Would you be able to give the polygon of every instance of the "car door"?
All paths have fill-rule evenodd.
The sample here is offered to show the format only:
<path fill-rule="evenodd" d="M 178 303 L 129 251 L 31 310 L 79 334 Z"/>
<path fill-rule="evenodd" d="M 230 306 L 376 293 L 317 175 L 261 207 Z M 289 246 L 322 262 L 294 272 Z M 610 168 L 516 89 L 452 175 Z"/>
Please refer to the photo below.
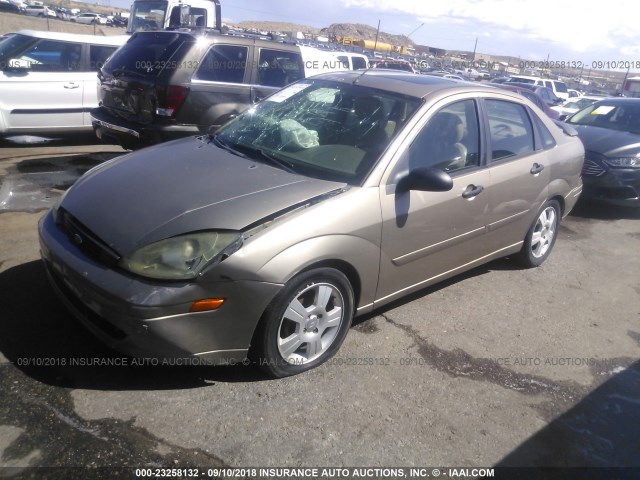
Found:
<path fill-rule="evenodd" d="M 9 130 L 28 131 L 56 131 L 81 127 L 83 123 L 83 104 L 84 82 L 86 75 L 82 73 L 82 44 L 48 39 L 41 39 L 7 60 L 8 67 L 2 71 L 3 100 L 5 113 L 5 121 Z"/>
<path fill-rule="evenodd" d="M 256 68 L 253 69 L 251 82 L 252 86 L 251 92 L 252 102 L 256 103 L 287 85 L 305 77 L 302 55 L 298 52 L 282 50 L 275 48 L 258 47 L 254 54 L 254 64 Z"/>
<path fill-rule="evenodd" d="M 251 75 L 251 50 L 247 45 L 233 44 L 213 44 L 206 52 L 193 76 L 190 87 L 189 100 L 190 107 L 189 111 L 200 129 L 205 131 L 209 128 L 217 128 L 223 124 L 233 115 L 242 112 L 251 105 L 251 89 L 249 83 Z"/>
<path fill-rule="evenodd" d="M 488 161 L 491 184 L 487 238 L 492 249 L 496 249 L 514 245 L 523 241 L 536 213 L 547 198 L 548 186 L 550 175 L 550 159 L 546 151 L 555 145 L 553 138 L 537 115 L 525 105 L 511 100 L 488 98 L 482 102 L 488 128 L 489 146 Z"/>
<path fill-rule="evenodd" d="M 437 106 L 416 127 L 403 145 L 403 150 L 380 190 L 382 219 L 381 270 L 376 301 L 382 302 L 432 283 L 485 255 L 488 249 L 484 240 L 490 192 L 490 176 L 482 161 L 481 132 L 476 99 L 467 98 Z M 403 191 L 398 188 L 398 179 L 406 172 L 419 167 L 444 169 L 452 177 L 453 187 L 450 191 Z"/>

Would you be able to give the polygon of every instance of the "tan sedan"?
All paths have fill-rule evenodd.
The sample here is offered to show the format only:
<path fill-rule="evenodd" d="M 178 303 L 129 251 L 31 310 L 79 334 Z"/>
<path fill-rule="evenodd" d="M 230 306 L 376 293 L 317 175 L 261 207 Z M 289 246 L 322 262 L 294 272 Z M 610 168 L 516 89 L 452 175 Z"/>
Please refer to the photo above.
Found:
<path fill-rule="evenodd" d="M 522 96 L 506 91 L 440 78 L 380 70 L 323 74 L 288 86 L 221 128 L 216 134 L 178 140 L 135 152 L 97 167 L 79 180 L 40 223 L 41 252 L 55 290 L 81 321 L 108 344 L 133 355 L 179 357 L 214 364 L 254 361 L 273 376 L 287 376 L 315 367 L 334 355 L 344 340 L 353 317 L 499 257 L 512 256 L 528 267 L 538 266 L 551 254 L 561 218 L 571 211 L 582 191 L 583 146 L 569 126 L 562 129 Z"/>

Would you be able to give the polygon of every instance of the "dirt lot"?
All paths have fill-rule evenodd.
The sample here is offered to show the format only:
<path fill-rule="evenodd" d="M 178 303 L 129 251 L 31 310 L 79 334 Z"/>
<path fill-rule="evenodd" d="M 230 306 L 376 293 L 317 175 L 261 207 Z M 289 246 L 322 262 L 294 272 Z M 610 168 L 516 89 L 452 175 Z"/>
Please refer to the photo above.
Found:
<path fill-rule="evenodd" d="M 50 466 L 198 467 L 221 466 L 455 466 L 484 467 L 505 465 L 588 466 L 640 466 L 640 281 L 640 212 L 583 205 L 564 222 L 552 257 L 539 269 L 522 270 L 506 260 L 496 261 L 357 320 L 336 359 L 315 370 L 293 378 L 267 381 L 254 367 L 155 367 L 134 365 L 120 354 L 106 349 L 75 323 L 51 292 L 39 261 L 36 224 L 43 211 L 83 170 L 123 152 L 118 147 L 89 145 L 15 148 L 4 145 L 0 154 L 0 467 Z"/>

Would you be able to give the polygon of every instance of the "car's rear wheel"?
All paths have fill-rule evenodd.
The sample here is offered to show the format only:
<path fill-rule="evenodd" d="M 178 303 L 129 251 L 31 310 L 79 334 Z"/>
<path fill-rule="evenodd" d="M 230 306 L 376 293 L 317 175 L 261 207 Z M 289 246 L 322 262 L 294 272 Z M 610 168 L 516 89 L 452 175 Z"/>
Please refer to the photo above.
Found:
<path fill-rule="evenodd" d="M 267 310 L 256 334 L 254 344 L 255 359 L 262 370 L 274 377 L 283 377 L 300 373 L 318 366 L 333 356 L 342 344 L 350 326 L 354 311 L 354 296 L 352 288 L 346 276 L 339 271 L 332 268 L 319 268 L 299 274 L 286 284 Z"/>
<path fill-rule="evenodd" d="M 527 267 L 536 267 L 542 264 L 550 254 L 556 240 L 561 216 L 561 211 L 559 203 L 555 200 L 549 200 L 542 208 L 536 217 L 528 232 L 523 246 L 517 258 L 520 263 Z"/>

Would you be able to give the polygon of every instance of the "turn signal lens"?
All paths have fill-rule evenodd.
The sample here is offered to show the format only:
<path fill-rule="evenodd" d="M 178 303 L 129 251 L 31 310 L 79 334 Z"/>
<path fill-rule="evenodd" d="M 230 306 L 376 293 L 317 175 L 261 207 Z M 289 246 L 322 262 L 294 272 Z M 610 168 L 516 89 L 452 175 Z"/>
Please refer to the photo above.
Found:
<path fill-rule="evenodd" d="M 212 311 L 217 309 L 222 306 L 225 301 L 225 298 L 212 298 L 208 299 L 204 299 L 193 302 L 189 312 L 197 312 Z"/>

